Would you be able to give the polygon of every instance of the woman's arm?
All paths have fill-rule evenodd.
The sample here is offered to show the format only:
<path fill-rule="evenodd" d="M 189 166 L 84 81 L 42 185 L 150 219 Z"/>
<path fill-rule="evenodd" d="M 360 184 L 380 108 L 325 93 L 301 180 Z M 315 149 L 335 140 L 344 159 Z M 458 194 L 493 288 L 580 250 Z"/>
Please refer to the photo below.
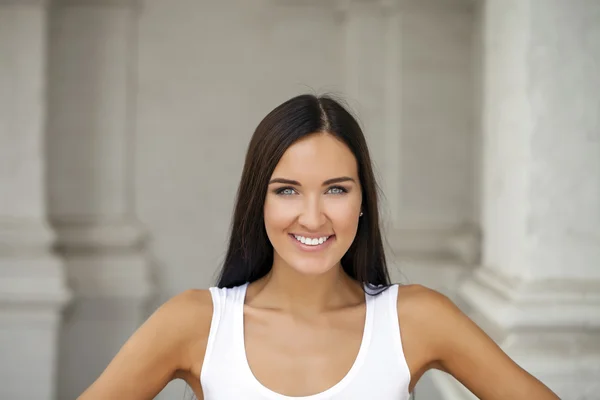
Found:
<path fill-rule="evenodd" d="M 152 399 L 174 378 L 193 371 L 199 380 L 199 371 L 201 367 L 212 316 L 212 301 L 209 291 L 189 290 L 173 298 L 160 307 L 128 340 L 98 379 L 79 397 L 80 400 L 113 399 Z"/>
<path fill-rule="evenodd" d="M 401 288 L 398 303 L 398 312 L 403 339 L 406 330 L 408 343 L 404 342 L 408 359 L 412 359 L 411 372 L 415 371 L 417 380 L 427 368 L 435 368 L 440 369 L 452 375 L 479 398 L 485 400 L 527 400 L 531 399 L 542 400 L 560 400 L 555 394 L 538 380 L 520 367 L 506 355 L 498 345 L 452 303 L 448 298 L 438 292 L 416 285 L 411 287 Z M 421 350 L 410 350 L 411 343 Z M 410 382 L 412 387 L 417 382 Z M 403 328 L 405 321 L 407 326 Z"/>

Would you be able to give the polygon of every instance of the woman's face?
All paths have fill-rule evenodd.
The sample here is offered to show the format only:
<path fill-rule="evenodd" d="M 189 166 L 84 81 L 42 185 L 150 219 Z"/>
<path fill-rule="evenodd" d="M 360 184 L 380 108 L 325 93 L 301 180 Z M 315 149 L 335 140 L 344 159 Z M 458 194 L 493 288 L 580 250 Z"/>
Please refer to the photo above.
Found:
<path fill-rule="evenodd" d="M 300 140 L 288 148 L 276 167 L 271 177 L 264 206 L 264 218 L 267 235 L 274 248 L 274 264 L 288 266 L 304 274 L 321 274 L 338 265 L 342 257 L 348 250 L 356 235 L 362 203 L 362 194 L 355 157 L 345 144 L 331 135 L 327 134 L 317 133 Z"/>

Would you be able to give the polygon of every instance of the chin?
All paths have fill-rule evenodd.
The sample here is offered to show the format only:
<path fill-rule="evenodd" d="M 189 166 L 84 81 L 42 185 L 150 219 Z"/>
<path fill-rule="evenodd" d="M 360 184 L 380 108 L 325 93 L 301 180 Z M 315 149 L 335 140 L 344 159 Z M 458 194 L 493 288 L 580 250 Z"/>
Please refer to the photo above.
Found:
<path fill-rule="evenodd" d="M 301 261 L 288 263 L 293 269 L 301 274 L 306 275 L 321 275 L 326 273 L 335 267 L 335 263 L 325 262 L 316 262 L 313 260 L 303 260 Z"/>

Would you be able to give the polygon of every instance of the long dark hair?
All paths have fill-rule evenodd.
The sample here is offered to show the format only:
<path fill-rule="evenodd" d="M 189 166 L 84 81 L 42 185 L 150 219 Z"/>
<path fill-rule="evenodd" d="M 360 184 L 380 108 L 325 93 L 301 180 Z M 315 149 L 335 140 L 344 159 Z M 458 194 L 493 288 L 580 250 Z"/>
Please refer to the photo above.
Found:
<path fill-rule="evenodd" d="M 273 248 L 265 231 L 263 210 L 269 180 L 276 166 L 286 150 L 299 139 L 318 132 L 331 134 L 346 144 L 356 158 L 362 191 L 362 214 L 355 239 L 341 261 L 342 268 L 351 277 L 362 284 L 387 287 L 390 283 L 380 229 L 378 206 L 378 190 L 366 141 L 358 122 L 340 103 L 328 96 L 306 95 L 294 97 L 275 108 L 260 122 L 253 135 L 248 148 L 237 196 L 232 223 L 228 248 L 218 281 L 217 287 L 232 287 L 257 280 L 269 273 L 273 262 Z"/>

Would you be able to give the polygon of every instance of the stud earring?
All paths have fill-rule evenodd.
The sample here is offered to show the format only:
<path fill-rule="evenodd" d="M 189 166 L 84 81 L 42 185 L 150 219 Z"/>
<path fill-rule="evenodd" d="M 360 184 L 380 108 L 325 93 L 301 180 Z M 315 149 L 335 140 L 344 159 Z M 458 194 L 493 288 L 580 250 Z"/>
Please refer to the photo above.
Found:
<path fill-rule="evenodd" d="M 363 216 L 363 212 L 361 211 L 359 215 L 359 217 Z"/>

